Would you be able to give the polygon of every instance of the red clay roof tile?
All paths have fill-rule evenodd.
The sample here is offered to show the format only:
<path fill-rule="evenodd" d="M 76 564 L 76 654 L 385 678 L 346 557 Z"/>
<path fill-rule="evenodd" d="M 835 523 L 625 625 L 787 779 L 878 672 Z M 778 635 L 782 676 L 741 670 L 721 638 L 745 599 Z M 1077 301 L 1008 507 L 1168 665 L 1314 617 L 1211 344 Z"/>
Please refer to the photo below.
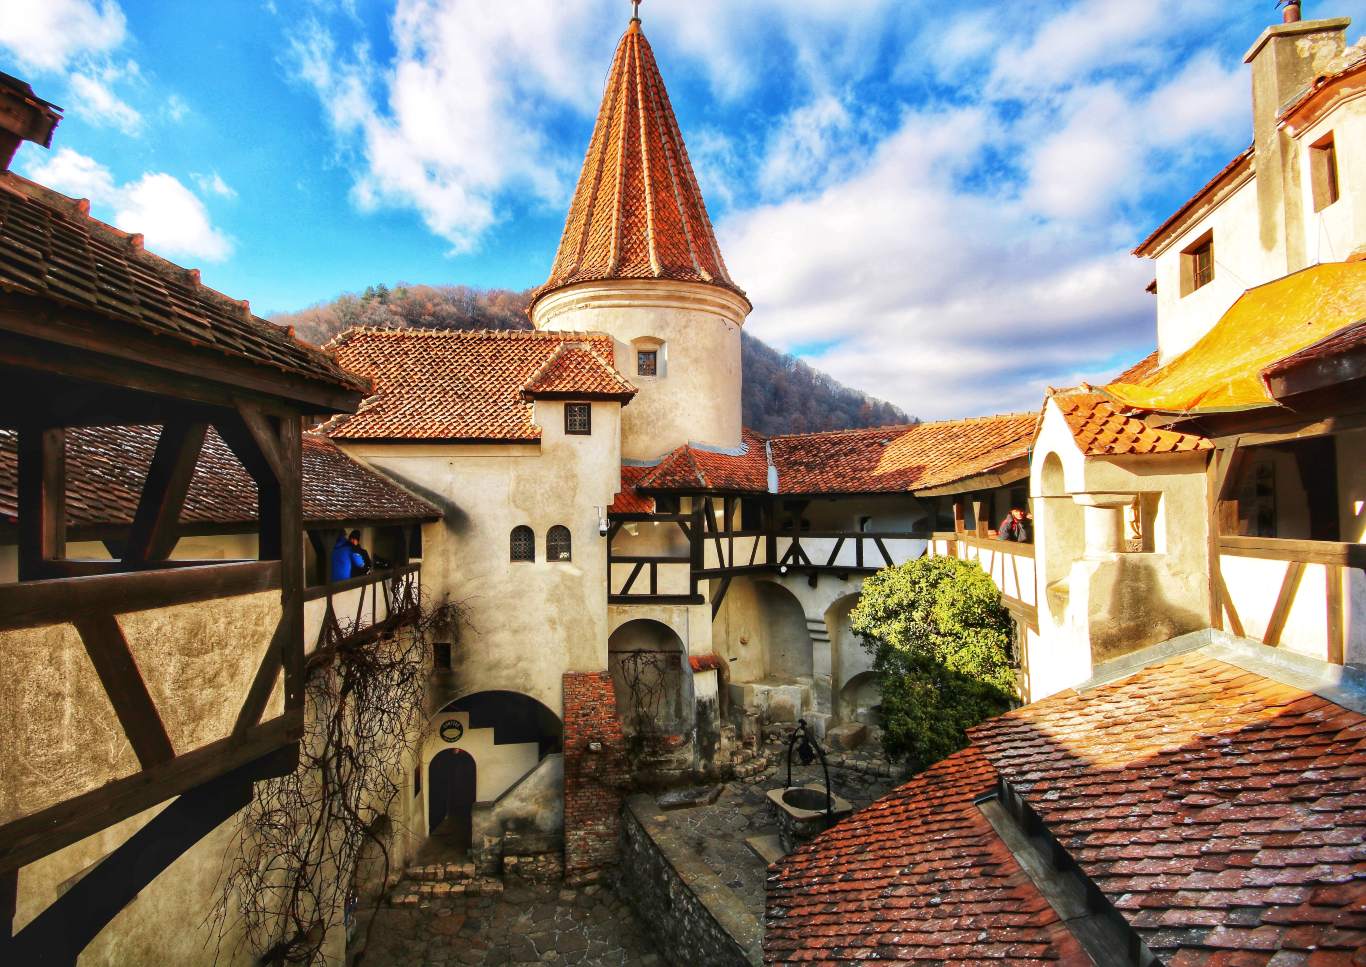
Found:
<path fill-rule="evenodd" d="M 1005 848 L 971 803 L 1000 776 L 1032 807 L 1054 837 L 1164 963 L 1174 964 L 1268 964 L 1277 949 L 1293 955 L 1286 963 L 1352 963 L 1366 944 L 1366 715 L 1195 652 L 1156 664 L 1120 681 L 1080 694 L 1068 691 L 996 718 L 970 731 L 971 745 L 780 862 L 770 882 L 766 955 L 770 963 L 886 958 L 899 937 L 916 937 L 916 956 L 942 962 L 989 958 L 1007 942 L 1038 943 L 1037 937 L 1006 937 L 1006 926 L 1034 929 L 1052 922 Z M 1067 956 L 1059 936 L 1054 956 Z"/>
<path fill-rule="evenodd" d="M 7 171 L 0 173 L 0 292 L 35 297 L 98 314 L 114 322 L 134 325 L 156 336 L 361 393 L 368 387 L 321 350 L 294 338 L 289 331 L 253 315 L 245 303 L 235 301 L 198 283 L 198 271 L 185 269 L 141 249 L 141 236 L 132 236 L 87 216 L 88 206 Z"/>
<path fill-rule="evenodd" d="M 764 437 L 747 428 L 742 431 L 742 452 L 737 454 L 727 453 L 690 446 L 680 447 L 670 453 L 655 467 L 636 481 L 636 486 L 646 490 L 713 491 L 763 493 L 768 491 L 768 464 Z"/>
<path fill-rule="evenodd" d="M 665 279 L 712 284 L 745 295 L 729 276 L 655 58 L 636 21 L 621 40 L 610 71 L 602 104 L 550 278 L 533 296 L 533 303 L 554 290 L 586 281 L 637 279 Z"/>
<path fill-rule="evenodd" d="M 609 364 L 614 352 L 611 337 L 602 334 L 522 331 L 465 331 L 356 328 L 341 334 L 328 345 L 347 368 L 372 380 L 375 389 L 356 414 L 337 417 L 319 429 L 328 436 L 339 440 L 412 440 L 530 442 L 540 440 L 540 429 L 532 420 L 532 395 L 572 396 L 583 399 L 628 399 L 635 389 Z"/>
<path fill-rule="evenodd" d="M 158 429 L 145 426 L 71 428 L 67 434 L 67 517 L 70 527 L 125 526 L 132 522 L 158 439 Z M 303 508 L 306 523 L 435 520 L 441 516 L 439 509 L 344 454 L 333 442 L 314 434 L 303 435 Z M 211 429 L 205 440 L 181 516 L 181 526 L 253 523 L 257 516 L 257 486 L 220 437 Z M 13 524 L 17 518 L 17 464 L 15 431 L 0 429 L 0 520 Z"/>
<path fill-rule="evenodd" d="M 655 498 L 639 493 L 635 488 L 639 480 L 655 468 L 623 465 L 621 469 L 621 489 L 615 496 L 608 512 L 614 514 L 638 514 L 655 512 Z"/>
<path fill-rule="evenodd" d="M 1080 449 L 1087 455 L 1137 455 L 1199 452 L 1213 449 L 1210 441 L 1198 435 L 1151 427 L 1136 417 L 1123 415 L 1102 395 L 1088 392 L 1068 391 L 1053 394 L 1052 398 L 1058 405 Z M 1141 364 L 1132 371 L 1140 370 Z"/>
<path fill-rule="evenodd" d="M 993 788 L 995 774 L 979 750 L 970 747 L 943 760 L 889 795 L 773 865 L 768 885 L 764 946 L 766 964 L 913 961 L 934 964 L 971 963 L 1091 965 L 1087 956 L 1034 885 L 973 801 Z"/>

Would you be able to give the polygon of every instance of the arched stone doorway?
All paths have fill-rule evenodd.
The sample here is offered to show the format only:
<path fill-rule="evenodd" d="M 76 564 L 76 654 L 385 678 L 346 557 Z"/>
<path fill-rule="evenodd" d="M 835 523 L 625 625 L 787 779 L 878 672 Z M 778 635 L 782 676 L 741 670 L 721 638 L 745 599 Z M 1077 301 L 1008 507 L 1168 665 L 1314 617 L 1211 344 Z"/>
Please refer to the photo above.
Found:
<path fill-rule="evenodd" d="M 684 673 L 685 648 L 678 634 L 667 625 L 653 619 L 635 619 L 622 624 L 609 637 L 609 668 L 614 680 L 618 713 L 627 734 L 672 734 L 689 731 L 693 712 L 689 688 L 690 676 Z"/>
<path fill-rule="evenodd" d="M 872 667 L 872 656 L 863 645 L 863 641 L 852 629 L 849 616 L 858 603 L 860 595 L 856 593 L 840 597 L 827 608 L 824 618 L 831 642 L 832 691 L 835 697 L 834 708 L 835 717 L 838 722 L 865 721 L 854 714 L 860 706 L 851 703 L 852 696 L 860 694 L 857 689 L 851 691 L 847 688 L 857 680 L 864 682 Z"/>
<path fill-rule="evenodd" d="M 757 581 L 756 592 L 766 631 L 765 640 L 765 678 L 774 681 L 794 681 L 811 680 L 815 674 L 814 645 L 804 609 L 798 598 L 785 586 L 769 581 Z"/>
<path fill-rule="evenodd" d="M 432 759 L 428 768 L 428 809 L 429 835 L 451 849 L 460 852 L 467 852 L 471 844 L 472 818 L 477 790 L 477 768 L 473 757 L 462 749 L 447 749 L 441 751 Z"/>

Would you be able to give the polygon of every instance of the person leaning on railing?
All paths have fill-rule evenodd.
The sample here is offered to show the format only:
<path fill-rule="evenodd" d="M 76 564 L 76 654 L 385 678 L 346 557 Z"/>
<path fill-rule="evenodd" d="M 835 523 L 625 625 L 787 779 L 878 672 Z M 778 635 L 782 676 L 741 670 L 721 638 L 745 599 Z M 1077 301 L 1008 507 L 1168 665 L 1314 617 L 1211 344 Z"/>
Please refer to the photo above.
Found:
<path fill-rule="evenodd" d="M 1032 543 L 1032 517 L 1023 508 L 1013 507 L 998 528 L 998 539 L 1005 541 L 1025 543 Z"/>

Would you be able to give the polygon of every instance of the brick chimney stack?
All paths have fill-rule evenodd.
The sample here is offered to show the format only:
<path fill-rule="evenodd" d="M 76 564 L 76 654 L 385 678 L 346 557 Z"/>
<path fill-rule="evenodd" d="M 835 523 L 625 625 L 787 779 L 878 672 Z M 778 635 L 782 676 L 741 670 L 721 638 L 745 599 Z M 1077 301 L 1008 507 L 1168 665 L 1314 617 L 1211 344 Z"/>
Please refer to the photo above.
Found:
<path fill-rule="evenodd" d="M 27 83 L 0 71 L 0 171 L 7 171 L 22 141 L 30 141 L 50 148 L 53 133 L 62 117 L 60 108 L 37 97 Z"/>
<path fill-rule="evenodd" d="M 1299 161 L 1288 134 L 1280 128 L 1280 118 L 1283 110 L 1310 87 L 1316 78 L 1327 71 L 1327 65 L 1344 52 L 1349 18 L 1300 21 L 1300 2 L 1293 0 L 1285 8 L 1285 21 L 1267 28 L 1245 56 L 1245 63 L 1251 64 L 1255 170 L 1261 219 L 1260 240 L 1265 253 L 1285 252 L 1285 263 L 1276 274 L 1293 272 L 1309 264 L 1305 250 Z"/>

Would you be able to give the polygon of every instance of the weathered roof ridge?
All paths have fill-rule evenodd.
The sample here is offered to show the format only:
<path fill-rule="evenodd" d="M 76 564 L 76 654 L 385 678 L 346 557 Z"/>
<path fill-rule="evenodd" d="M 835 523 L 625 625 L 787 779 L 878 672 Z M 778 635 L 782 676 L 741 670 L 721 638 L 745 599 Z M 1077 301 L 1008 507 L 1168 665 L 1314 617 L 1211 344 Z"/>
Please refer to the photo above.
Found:
<path fill-rule="evenodd" d="M 236 356 L 363 392 L 370 388 L 367 383 L 342 369 L 324 350 L 297 337 L 293 327 L 277 325 L 251 312 L 249 300 L 239 300 L 202 283 L 200 269 L 182 266 L 145 248 L 142 233 L 126 232 L 90 215 L 90 200 L 74 198 L 10 171 L 0 173 L 0 189 L 15 197 L 59 213 L 102 242 L 116 247 L 122 255 L 166 282 L 187 286 L 196 297 L 231 314 L 264 337 L 270 334 L 283 340 L 299 358 L 293 366 L 237 346 L 233 352 L 226 345 L 194 338 L 190 334 L 172 329 L 173 333 L 188 342 L 228 355 Z M 124 314 L 117 314 L 103 304 L 89 306 L 93 311 L 125 321 L 145 324 Z M 17 285 L 21 291 L 41 294 L 31 285 Z M 11 288 L 7 281 L 0 273 L 0 287 Z M 60 301 L 72 303 L 71 299 L 58 296 Z"/>
<path fill-rule="evenodd" d="M 549 279 L 532 295 L 532 305 L 551 292 L 575 284 L 594 281 L 659 279 L 715 285 L 745 297 L 726 267 L 661 74 L 639 22 L 633 21 L 618 45 L 596 123 Z"/>
<path fill-rule="evenodd" d="M 982 424 L 1002 420 L 1011 420 L 1037 416 L 1031 411 L 1021 411 L 937 421 L 923 421 L 905 424 L 896 424 L 835 430 L 813 431 L 804 433 L 772 435 L 771 440 L 788 440 L 810 438 L 825 436 L 840 436 L 858 434 L 873 434 L 883 432 L 903 432 L 919 428 L 942 428 L 960 425 Z"/>

